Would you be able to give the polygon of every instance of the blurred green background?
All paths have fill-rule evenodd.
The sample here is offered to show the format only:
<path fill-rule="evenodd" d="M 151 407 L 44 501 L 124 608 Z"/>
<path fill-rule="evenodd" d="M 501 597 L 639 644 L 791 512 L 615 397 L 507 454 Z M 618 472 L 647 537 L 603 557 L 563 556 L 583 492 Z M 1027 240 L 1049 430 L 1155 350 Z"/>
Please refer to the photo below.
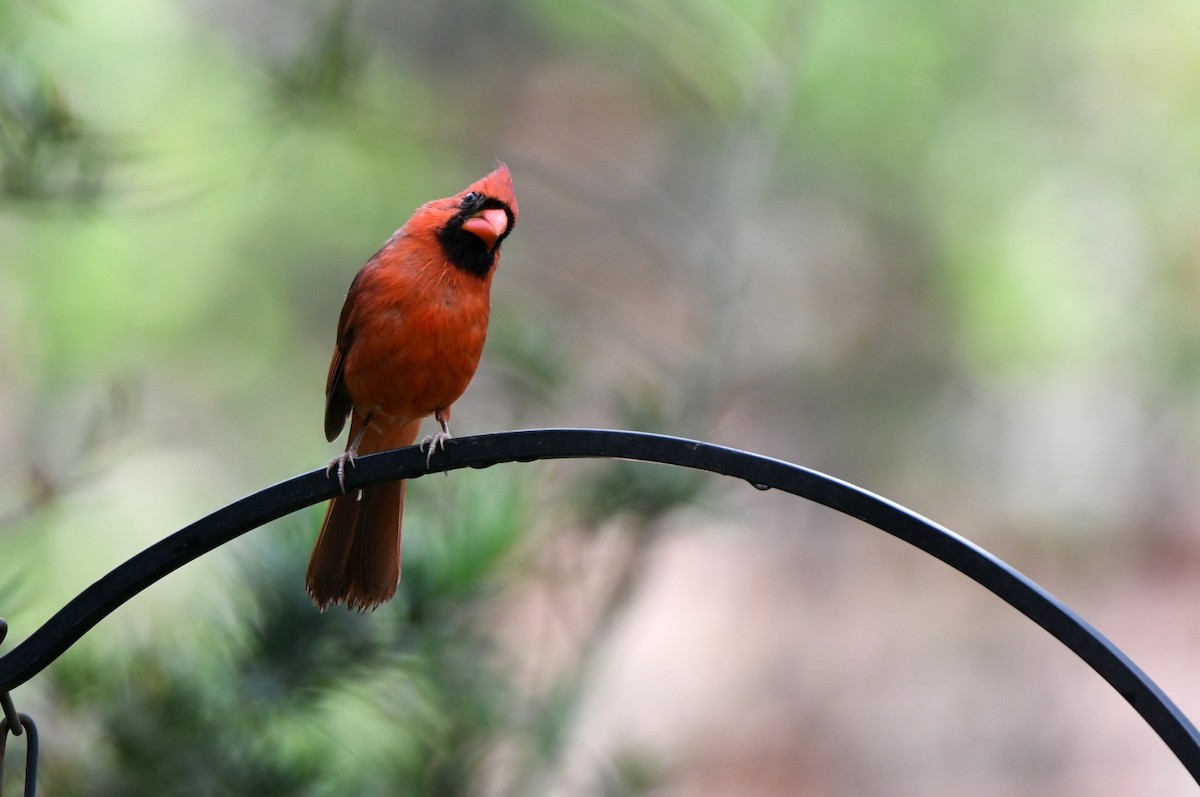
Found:
<path fill-rule="evenodd" d="M 1200 501 L 1197 497 L 1200 362 L 1200 6 L 1193 1 L 1020 3 L 725 0 L 454 0 L 433 4 L 355 0 L 0 0 L 0 614 L 12 624 L 8 650 L 90 582 L 151 542 L 257 488 L 321 465 L 339 449 L 321 440 L 323 388 L 339 307 L 355 270 L 422 201 L 454 193 L 502 159 L 512 168 L 522 211 L 495 281 L 493 324 L 481 371 L 455 411 L 456 434 L 552 425 L 621 426 L 698 437 L 806 464 L 892 497 L 987 546 L 1059 595 L 1125 649 L 1193 717 L 1200 716 Z M 322 509 L 300 513 L 227 546 L 136 598 L 13 697 L 43 729 L 42 792 L 55 795 L 615 795 L 1194 794 L 1188 775 L 1120 697 L 1042 632 L 960 576 L 872 530 L 788 498 L 656 467 L 589 462 L 516 465 L 414 482 L 405 514 L 405 571 L 397 601 L 367 616 L 313 610 L 302 577 Z"/>

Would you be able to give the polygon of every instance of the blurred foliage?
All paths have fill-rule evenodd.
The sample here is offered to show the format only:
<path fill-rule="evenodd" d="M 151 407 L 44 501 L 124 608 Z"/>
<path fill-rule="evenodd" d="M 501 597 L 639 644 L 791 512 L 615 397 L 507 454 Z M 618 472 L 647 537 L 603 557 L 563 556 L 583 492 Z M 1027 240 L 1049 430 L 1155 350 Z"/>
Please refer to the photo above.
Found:
<path fill-rule="evenodd" d="M 102 191 L 106 166 L 112 155 L 71 104 L 58 80 L 40 64 L 36 48 L 31 45 L 34 29 L 55 18 L 51 3 L 7 2 L 0 3 L 0 194 L 10 203 L 53 200 L 67 204 L 93 202 Z"/>
<path fill-rule="evenodd" d="M 361 78 L 365 64 L 366 43 L 357 35 L 352 23 L 353 3 L 349 0 L 341 0 L 330 9 L 326 18 L 317 22 L 308 42 L 297 50 L 289 60 L 281 63 L 272 70 L 282 100 L 295 106 L 330 104 L 349 100 Z"/>
<path fill-rule="evenodd" d="M 528 529 L 520 484 L 495 490 L 506 479 L 463 473 L 454 486 L 453 513 L 414 512 L 405 520 L 421 533 L 407 538 L 404 577 L 392 611 L 365 615 L 334 611 L 318 614 L 294 579 L 302 571 L 322 513 L 308 512 L 276 529 L 270 541 L 246 545 L 227 583 L 244 585 L 234 599 L 235 624 L 223 624 L 218 615 L 202 609 L 194 614 L 196 632 L 166 645 L 160 638 L 126 648 L 120 659 L 73 650 L 52 673 L 53 686 L 66 711 L 87 716 L 86 739 L 73 768 L 46 767 L 46 785 L 58 794 L 161 794 L 172 789 L 191 794 L 340 794 L 349 791 L 431 795 L 468 793 L 477 778 L 479 762 L 499 740 L 513 733 L 505 675 L 477 618 L 496 590 L 494 574 Z"/>
<path fill-rule="evenodd" d="M 323 383 L 340 302 L 357 266 L 422 201 L 454 191 L 501 156 L 517 174 L 522 227 L 507 243 L 481 375 L 456 410 L 457 433 L 524 424 L 603 424 L 710 438 L 810 462 L 971 517 L 978 527 L 1188 535 L 1200 427 L 1193 405 L 1200 378 L 1200 183 L 1200 6 L 1191 1 L 1050 4 L 744 0 L 462 0 L 426 5 L 343 0 L 250 4 L 164 0 L 0 1 L 0 451 L 0 608 L 18 639 L 87 583 L 156 538 L 253 488 L 328 459 L 319 430 Z M 555 792 L 597 656 L 638 584 L 662 520 L 682 507 L 719 504 L 706 479 L 681 470 L 614 461 L 572 470 L 497 469 L 414 483 L 407 506 L 404 576 L 397 601 L 367 617 L 313 611 L 301 585 L 317 514 L 306 514 L 173 577 L 91 635 L 19 698 L 41 700 L 47 741 L 43 775 L 54 794 L 430 794 Z M 511 661 L 542 652 L 533 632 L 505 648 L 496 606 L 541 586 L 545 569 L 596 604 L 572 640 L 574 659 L 531 688 Z M 614 533 L 626 546 L 598 590 L 560 561 L 538 562 L 535 552 L 560 527 L 582 526 L 580 553 Z M 670 771 L 635 749 L 593 775 L 594 794 L 654 793 Z"/>
<path fill-rule="evenodd" d="M 552 402 L 567 384 L 571 376 L 571 364 L 565 341 L 555 336 L 554 328 L 535 317 L 519 316 L 501 307 L 498 312 L 492 316 L 489 331 L 489 349 L 503 369 L 503 381 L 520 406 L 513 411 L 518 417 L 524 414 L 526 408 Z"/>
<path fill-rule="evenodd" d="M 96 144 L 91 142 L 80 121 L 68 106 L 59 87 L 48 76 L 32 74 L 14 63 L 0 61 L 0 187 L 11 200 L 54 199 L 77 202 L 95 199 L 101 191 L 103 163 Z"/>
<path fill-rule="evenodd" d="M 688 469 L 622 460 L 612 460 L 605 463 L 580 484 L 579 494 L 576 502 L 588 523 L 596 527 L 616 514 L 636 519 L 638 527 L 651 527 L 654 521 L 670 511 L 694 503 L 701 494 L 706 478 L 701 472 Z M 616 396 L 615 422 L 618 428 L 661 434 L 672 434 L 681 420 L 668 411 L 665 400 L 654 390 L 644 385 Z"/>

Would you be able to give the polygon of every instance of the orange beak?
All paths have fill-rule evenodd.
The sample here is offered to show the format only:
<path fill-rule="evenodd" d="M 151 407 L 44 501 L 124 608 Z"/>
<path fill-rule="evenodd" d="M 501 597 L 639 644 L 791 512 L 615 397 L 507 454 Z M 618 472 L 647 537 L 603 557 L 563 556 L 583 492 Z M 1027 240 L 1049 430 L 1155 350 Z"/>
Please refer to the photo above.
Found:
<path fill-rule="evenodd" d="M 480 238 L 490 250 L 496 242 L 506 231 L 508 226 L 508 218 L 506 212 L 501 209 L 489 209 L 481 212 L 464 222 L 462 228 Z"/>

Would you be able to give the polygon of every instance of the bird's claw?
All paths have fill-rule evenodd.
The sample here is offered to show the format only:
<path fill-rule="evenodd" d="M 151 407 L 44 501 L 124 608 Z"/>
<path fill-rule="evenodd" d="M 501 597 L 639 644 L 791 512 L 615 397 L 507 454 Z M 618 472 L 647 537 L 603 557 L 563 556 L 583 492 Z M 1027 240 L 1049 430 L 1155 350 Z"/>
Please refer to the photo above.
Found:
<path fill-rule="evenodd" d="M 336 466 L 337 479 L 342 493 L 346 494 L 345 481 L 345 469 L 347 461 L 354 468 L 357 457 L 357 452 L 349 448 L 348 450 L 330 460 L 326 470 L 327 477 L 331 477 Z"/>
<path fill-rule="evenodd" d="M 444 451 L 444 442 L 452 437 L 448 432 L 442 431 L 424 437 L 419 446 L 419 450 L 426 452 L 426 467 L 430 467 L 433 454 L 435 450 L 440 449 Z"/>

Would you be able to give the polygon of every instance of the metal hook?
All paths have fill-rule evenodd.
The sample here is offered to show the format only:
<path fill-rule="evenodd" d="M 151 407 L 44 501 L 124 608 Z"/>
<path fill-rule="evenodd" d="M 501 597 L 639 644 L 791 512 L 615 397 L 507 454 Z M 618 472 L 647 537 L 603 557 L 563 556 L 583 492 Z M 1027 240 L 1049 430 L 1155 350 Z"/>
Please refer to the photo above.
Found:
<path fill-rule="evenodd" d="M 20 719 L 20 715 L 16 710 L 9 692 L 0 692 L 0 706 L 3 710 L 3 716 L 0 720 L 15 736 L 19 736 L 23 733 Z"/>
<path fill-rule="evenodd" d="M 22 713 L 17 715 L 18 719 L 17 725 L 10 725 L 8 718 L 0 719 L 0 796 L 3 791 L 3 771 L 7 739 L 10 733 L 15 736 L 23 734 L 17 732 L 23 728 L 26 733 L 26 750 L 23 797 L 35 797 L 38 759 L 38 735 L 36 725 L 28 715 Z"/>
<path fill-rule="evenodd" d="M 8 691 L 0 691 L 0 710 L 2 710 L 3 720 L 7 722 L 7 727 L 12 728 L 13 734 L 18 736 L 23 733 L 22 726 L 17 712 Z M 7 622 L 0 617 L 0 642 L 3 642 L 8 630 Z M 2 762 L 0 762 L 0 767 L 2 767 Z"/>

